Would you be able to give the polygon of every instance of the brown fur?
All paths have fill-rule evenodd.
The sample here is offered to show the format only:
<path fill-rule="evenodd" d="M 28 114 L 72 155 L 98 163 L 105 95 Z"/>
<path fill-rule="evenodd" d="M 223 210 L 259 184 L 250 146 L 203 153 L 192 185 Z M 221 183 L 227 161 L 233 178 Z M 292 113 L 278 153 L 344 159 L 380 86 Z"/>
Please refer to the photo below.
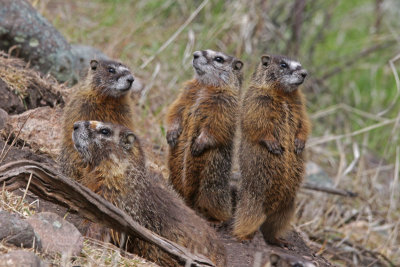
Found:
<path fill-rule="evenodd" d="M 149 176 L 149 173 L 145 167 L 145 158 L 139 141 L 135 135 L 126 127 L 94 121 L 88 122 L 79 122 L 73 137 L 77 148 L 85 164 L 83 184 L 123 210 L 141 225 L 165 238 L 185 247 L 194 253 L 199 253 L 208 257 L 218 266 L 225 266 L 225 249 L 218 241 L 215 231 L 206 224 L 208 223 L 198 216 L 167 186 Z M 176 266 L 166 254 L 155 246 L 146 243 L 137 238 L 129 237 L 126 246 L 128 250 L 154 261 L 162 266 Z M 117 242 L 122 240 L 119 234 L 111 231 L 111 235 Z M 101 134 L 101 130 L 107 128 L 111 132 L 107 135 Z"/>
<path fill-rule="evenodd" d="M 209 218 L 220 221 L 227 221 L 232 215 L 232 202 L 229 187 L 229 181 L 231 172 L 233 145 L 238 109 L 239 92 L 242 79 L 241 69 L 243 64 L 239 60 L 215 51 L 208 50 L 195 52 L 194 67 L 196 71 L 195 79 L 187 83 L 182 93 L 170 108 L 167 117 L 167 140 L 170 145 L 168 160 L 168 164 L 170 171 L 170 181 L 174 188 L 185 200 L 188 205 L 194 208 Z M 225 61 L 218 65 L 213 61 L 216 56 L 224 57 Z M 221 78 L 221 74 L 214 75 L 220 70 L 219 65 L 223 65 L 225 77 Z M 196 59 L 205 61 L 202 66 L 197 63 Z"/>
<path fill-rule="evenodd" d="M 72 178 L 79 181 L 82 174 L 81 170 L 83 167 L 79 155 L 75 149 L 71 138 L 74 122 L 84 120 L 96 120 L 123 125 L 133 130 L 134 126 L 130 95 L 128 90 L 122 92 L 118 92 L 110 87 L 120 76 L 134 78 L 128 70 L 124 70 L 120 72 L 111 73 L 107 70 L 111 66 L 127 68 L 119 62 L 102 60 L 100 61 L 92 61 L 90 70 L 86 79 L 73 95 L 64 110 L 63 125 L 63 136 L 59 161 L 61 167 L 61 171 Z"/>
<path fill-rule="evenodd" d="M 263 56 L 261 62 L 254 73 L 250 87 L 246 93 L 241 108 L 241 125 L 242 137 L 239 152 L 239 160 L 242 179 L 240 183 L 238 195 L 238 204 L 236 209 L 233 234 L 241 240 L 250 238 L 260 228 L 266 241 L 271 243 L 275 243 L 288 226 L 294 211 L 295 197 L 304 175 L 304 146 L 310 130 L 310 124 L 306 112 L 304 98 L 298 87 L 303 81 L 307 73 L 298 63 L 293 70 L 288 63 L 285 68 L 282 62 L 290 62 L 287 58 L 279 56 Z M 292 78 L 299 82 L 298 84 L 288 84 L 288 78 Z"/>

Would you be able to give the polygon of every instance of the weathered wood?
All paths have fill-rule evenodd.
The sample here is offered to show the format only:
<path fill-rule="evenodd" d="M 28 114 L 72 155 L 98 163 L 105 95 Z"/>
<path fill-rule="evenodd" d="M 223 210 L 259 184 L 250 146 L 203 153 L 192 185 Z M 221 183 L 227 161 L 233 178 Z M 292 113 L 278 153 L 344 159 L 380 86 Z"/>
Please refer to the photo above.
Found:
<path fill-rule="evenodd" d="M 59 173 L 50 166 L 37 162 L 25 160 L 21 160 L 8 163 L 0 167 L 0 185 L 4 184 L 7 189 L 14 190 L 18 188 L 25 188 L 30 175 L 33 174 L 28 190 L 35 194 L 39 197 L 67 207 L 77 212 L 86 219 L 99 223 L 116 230 L 138 238 L 151 244 L 155 245 L 170 255 L 172 260 L 183 266 L 188 263 L 191 266 L 215 266 L 212 262 L 202 255 L 195 255 L 189 252 L 187 249 L 152 232 L 133 221 L 131 217 L 95 193 L 69 178 Z"/>

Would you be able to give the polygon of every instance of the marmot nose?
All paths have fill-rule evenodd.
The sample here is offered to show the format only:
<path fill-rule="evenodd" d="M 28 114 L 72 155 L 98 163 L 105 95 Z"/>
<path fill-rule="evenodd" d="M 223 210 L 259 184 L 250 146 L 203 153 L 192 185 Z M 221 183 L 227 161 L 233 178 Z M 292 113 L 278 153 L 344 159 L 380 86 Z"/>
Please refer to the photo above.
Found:
<path fill-rule="evenodd" d="M 76 122 L 75 124 L 74 122 L 73 129 L 74 131 L 78 130 L 80 126 L 80 122 Z"/>
<path fill-rule="evenodd" d="M 304 79 L 308 74 L 306 70 L 301 70 L 300 74 Z"/>
<path fill-rule="evenodd" d="M 128 83 L 132 84 L 134 81 L 135 80 L 133 76 L 129 76 L 127 80 Z"/>
<path fill-rule="evenodd" d="M 196 59 L 200 57 L 201 55 L 201 51 L 195 51 L 193 54 L 194 59 Z"/>

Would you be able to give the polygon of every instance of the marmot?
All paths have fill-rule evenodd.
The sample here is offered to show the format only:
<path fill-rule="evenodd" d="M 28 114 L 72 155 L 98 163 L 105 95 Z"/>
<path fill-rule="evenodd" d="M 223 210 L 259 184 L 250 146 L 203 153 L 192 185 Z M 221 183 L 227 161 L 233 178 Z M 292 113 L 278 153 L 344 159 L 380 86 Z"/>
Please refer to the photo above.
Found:
<path fill-rule="evenodd" d="M 241 109 L 240 125 L 242 136 L 239 151 L 239 164 L 242 177 L 239 186 L 237 205 L 234 220 L 233 234 L 240 240 L 251 238 L 255 231 L 260 228 L 265 240 L 269 243 L 281 244 L 280 236 L 288 226 L 294 211 L 295 198 L 304 174 L 304 156 L 303 152 L 306 140 L 310 131 L 310 124 L 306 113 L 305 102 L 303 95 L 298 88 L 303 82 L 308 72 L 297 62 L 282 56 L 273 56 L 263 55 L 261 60 L 252 78 L 250 86 L 244 97 Z"/>
<path fill-rule="evenodd" d="M 134 124 L 130 97 L 128 92 L 130 92 L 134 78 L 129 69 L 124 65 L 118 62 L 106 60 L 91 60 L 87 77 L 83 83 L 72 96 L 64 111 L 63 124 L 63 137 L 61 147 L 61 152 L 58 160 L 60 164 L 62 172 L 68 176 L 78 181 L 81 179 L 81 170 L 83 166 L 79 155 L 75 149 L 71 138 L 73 130 L 73 126 L 74 122 L 82 120 L 97 120 L 119 124 L 126 126 L 132 129 Z"/>
<path fill-rule="evenodd" d="M 167 186 L 162 185 L 150 177 L 145 166 L 145 158 L 139 140 L 131 130 L 126 127 L 97 121 L 81 121 L 74 124 L 73 140 L 85 166 L 82 184 L 123 210 L 142 226 L 174 242 L 187 248 L 192 252 L 205 255 L 218 266 L 225 266 L 225 249 L 217 239 L 216 233 L 207 223 L 188 207 L 184 203 L 174 191 Z M 159 248 L 150 245 L 136 238 L 128 237 L 127 249 L 158 263 L 162 266 L 174 266 Z"/>
<path fill-rule="evenodd" d="M 243 63 L 239 60 L 223 53 L 210 50 L 204 50 L 194 52 L 193 66 L 195 70 L 195 78 L 187 83 L 181 94 L 169 110 L 167 117 L 167 141 L 170 147 L 168 162 L 170 173 L 170 182 L 177 191 L 185 200 L 187 204 L 197 210 L 208 218 L 219 221 L 227 221 L 232 215 L 232 204 L 229 183 L 231 172 L 233 148 L 233 142 L 238 114 L 239 91 L 242 83 L 242 71 Z"/>

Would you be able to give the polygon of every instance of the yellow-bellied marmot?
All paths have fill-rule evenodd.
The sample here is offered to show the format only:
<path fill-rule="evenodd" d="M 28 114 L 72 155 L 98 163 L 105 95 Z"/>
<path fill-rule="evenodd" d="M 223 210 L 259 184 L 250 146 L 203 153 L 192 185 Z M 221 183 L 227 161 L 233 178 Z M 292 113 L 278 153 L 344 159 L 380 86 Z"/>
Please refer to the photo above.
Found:
<path fill-rule="evenodd" d="M 242 81 L 242 71 L 243 63 L 239 60 L 223 53 L 210 50 L 204 50 L 194 52 L 193 66 L 195 70 L 195 78 L 187 83 L 179 97 L 170 107 L 167 117 L 167 139 L 169 146 L 168 162 L 170 173 L 170 181 L 178 193 L 182 195 L 188 205 L 194 208 L 209 218 L 220 221 L 227 221 L 232 215 L 232 203 L 229 182 L 231 172 L 233 148 L 233 143 L 238 115 L 239 92 Z"/>
<path fill-rule="evenodd" d="M 74 179 L 79 181 L 81 178 L 81 170 L 83 166 L 78 152 L 74 149 L 74 145 L 71 138 L 73 130 L 73 126 L 74 122 L 84 120 L 96 120 L 114 123 L 123 125 L 131 129 L 133 128 L 133 117 L 130 97 L 128 92 L 130 92 L 134 78 L 128 68 L 119 62 L 107 60 L 91 60 L 90 67 L 87 78 L 74 94 L 64 110 L 63 127 L 63 136 L 59 161 L 62 172 Z"/>
<path fill-rule="evenodd" d="M 266 241 L 270 243 L 279 243 L 279 237 L 288 225 L 293 214 L 296 194 L 301 183 L 304 173 L 304 156 L 303 151 L 310 129 L 310 124 L 306 113 L 304 97 L 298 88 L 303 82 L 307 73 L 299 63 L 282 56 L 270 56 L 266 55 L 261 57 L 261 61 L 253 75 L 250 87 L 244 97 L 241 109 L 241 117 L 240 121 L 242 136 L 239 152 L 239 164 L 242 178 L 239 187 L 237 204 L 234 222 L 233 234 L 241 240 L 249 238 L 260 228 Z"/>
<path fill-rule="evenodd" d="M 139 140 L 132 131 L 123 126 L 95 121 L 81 121 L 74 124 L 73 140 L 85 166 L 81 183 L 123 210 L 142 226 L 174 242 L 187 248 L 192 252 L 205 255 L 218 266 L 225 266 L 225 249 L 217 239 L 215 231 L 180 199 L 173 190 L 156 182 L 149 177 L 145 165 L 145 158 Z M 164 266 L 175 266 L 161 250 L 138 239 L 130 237 L 127 246 L 128 250 L 150 259 Z"/>

